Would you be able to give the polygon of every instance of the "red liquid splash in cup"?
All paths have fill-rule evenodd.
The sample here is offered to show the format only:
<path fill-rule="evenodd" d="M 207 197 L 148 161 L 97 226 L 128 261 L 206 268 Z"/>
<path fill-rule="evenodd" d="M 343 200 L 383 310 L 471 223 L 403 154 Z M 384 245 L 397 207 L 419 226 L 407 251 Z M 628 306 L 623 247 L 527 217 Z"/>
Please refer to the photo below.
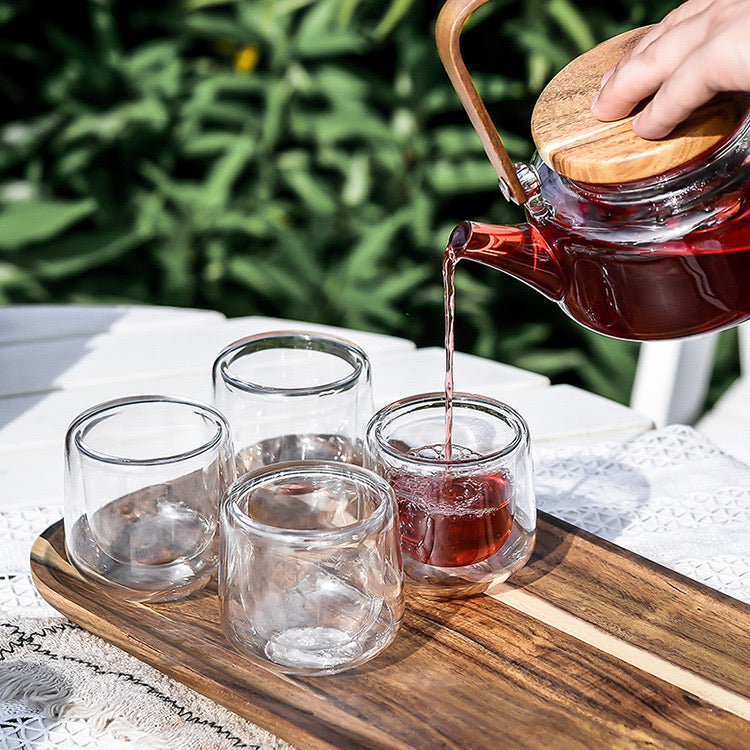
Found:
<path fill-rule="evenodd" d="M 507 480 L 501 475 L 479 474 L 468 476 L 457 476 L 446 469 L 446 473 L 430 476 L 420 476 L 409 474 L 393 474 L 389 478 L 398 502 L 402 552 L 421 563 L 442 567 L 452 567 L 472 565 L 486 559 L 499 550 L 510 534 L 513 519 L 510 507 L 510 490 Z"/>

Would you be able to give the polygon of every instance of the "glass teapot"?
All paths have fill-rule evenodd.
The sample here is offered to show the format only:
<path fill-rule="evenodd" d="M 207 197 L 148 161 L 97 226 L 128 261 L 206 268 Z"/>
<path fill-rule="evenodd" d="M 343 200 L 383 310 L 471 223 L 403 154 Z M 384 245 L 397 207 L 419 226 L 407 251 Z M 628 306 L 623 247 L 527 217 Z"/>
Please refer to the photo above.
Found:
<path fill-rule="evenodd" d="M 746 95 L 719 97 L 695 113 L 664 140 L 648 142 L 634 134 L 629 117 L 615 123 L 601 123 L 590 114 L 589 105 L 603 75 L 647 30 L 638 28 L 601 44 L 567 65 L 542 92 L 532 114 L 532 134 L 538 151 L 531 164 L 512 164 L 462 61 L 457 37 L 470 13 L 488 0 L 447 0 L 439 16 L 435 33 L 440 57 L 494 167 L 504 196 L 525 208 L 528 222 L 515 226 L 496 226 L 466 220 L 452 231 L 447 250 L 456 260 L 469 259 L 494 267 L 526 283 L 558 303 L 577 322 L 604 335 L 633 340 L 670 339 L 724 328 L 750 318 L 750 120 Z"/>

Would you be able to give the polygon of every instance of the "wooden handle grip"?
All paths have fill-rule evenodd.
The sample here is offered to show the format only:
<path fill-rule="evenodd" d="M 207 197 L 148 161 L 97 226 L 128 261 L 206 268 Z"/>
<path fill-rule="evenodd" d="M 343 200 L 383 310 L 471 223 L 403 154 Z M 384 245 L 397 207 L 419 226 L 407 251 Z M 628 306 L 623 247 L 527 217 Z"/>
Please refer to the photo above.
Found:
<path fill-rule="evenodd" d="M 464 24 L 474 10 L 484 4 L 488 0 L 447 0 L 440 11 L 436 25 L 436 40 L 438 52 L 444 67 L 482 143 L 484 149 L 499 179 L 507 188 L 507 192 L 514 202 L 521 205 L 526 201 L 525 192 L 516 174 L 514 166 L 504 146 L 464 63 L 460 52 L 459 37 Z"/>

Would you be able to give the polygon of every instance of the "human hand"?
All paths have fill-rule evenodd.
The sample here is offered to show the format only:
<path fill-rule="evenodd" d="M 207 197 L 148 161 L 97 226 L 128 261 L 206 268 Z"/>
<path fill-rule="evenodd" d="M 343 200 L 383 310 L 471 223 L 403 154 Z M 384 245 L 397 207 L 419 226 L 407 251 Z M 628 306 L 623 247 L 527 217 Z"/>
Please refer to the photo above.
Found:
<path fill-rule="evenodd" d="M 653 94 L 653 98 L 633 120 L 633 130 L 645 139 L 657 139 L 667 135 L 694 110 L 722 91 L 750 91 L 750 0 L 689 0 L 670 13 L 647 33 L 603 78 L 600 90 L 592 101 L 591 110 L 594 116 L 603 121 L 613 121 L 628 115 L 639 102 Z"/>

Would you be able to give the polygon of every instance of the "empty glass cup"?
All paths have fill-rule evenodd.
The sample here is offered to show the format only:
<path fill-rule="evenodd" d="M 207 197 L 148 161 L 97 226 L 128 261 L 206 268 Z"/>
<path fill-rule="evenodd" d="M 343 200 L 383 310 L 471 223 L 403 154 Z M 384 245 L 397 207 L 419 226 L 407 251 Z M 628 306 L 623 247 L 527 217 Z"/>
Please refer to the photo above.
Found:
<path fill-rule="evenodd" d="M 328 674 L 354 667 L 374 657 L 395 638 L 403 613 L 402 576 L 393 492 L 383 479 L 360 467 L 337 462 L 301 462 L 279 464 L 244 475 L 230 487 L 221 515 L 221 548 L 219 572 L 219 594 L 223 629 L 232 643 L 253 660 L 284 673 L 313 675 Z"/>
<path fill-rule="evenodd" d="M 440 598 L 466 596 L 482 592 L 493 583 L 503 581 L 528 560 L 535 540 L 536 516 L 528 426 L 513 408 L 489 398 L 466 394 L 453 395 L 453 424 L 450 459 L 446 460 L 445 394 L 434 393 L 409 397 L 382 408 L 368 424 L 365 449 L 365 465 L 384 477 L 393 488 L 398 506 L 404 573 L 408 588 L 425 595 Z"/>
<path fill-rule="evenodd" d="M 285 461 L 298 460 L 328 460 L 361 463 L 361 448 L 365 426 L 373 411 L 370 363 L 364 351 L 346 340 L 304 331 L 279 331 L 247 337 L 231 344 L 220 353 L 212 366 L 214 402 L 229 422 L 238 454 L 238 470 L 242 472 Z"/>
<path fill-rule="evenodd" d="M 68 558 L 81 572 L 106 587 L 109 593 L 133 601 L 164 601 L 183 597 L 205 585 L 216 569 L 218 560 L 218 513 L 222 494 L 235 477 L 232 445 L 228 427 L 222 415 L 209 406 L 166 396 L 136 396 L 96 405 L 76 418 L 68 429 L 65 444 L 65 533 Z"/>

